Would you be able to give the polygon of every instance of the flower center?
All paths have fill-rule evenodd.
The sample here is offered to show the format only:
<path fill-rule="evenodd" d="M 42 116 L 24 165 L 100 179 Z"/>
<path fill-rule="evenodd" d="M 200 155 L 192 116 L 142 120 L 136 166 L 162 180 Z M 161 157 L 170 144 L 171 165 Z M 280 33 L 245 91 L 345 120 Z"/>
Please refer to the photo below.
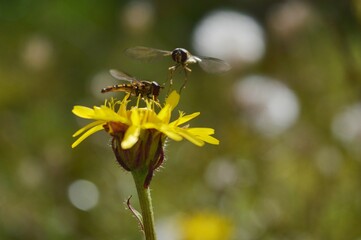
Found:
<path fill-rule="evenodd" d="M 105 131 L 111 135 L 112 136 L 113 136 L 121 134 L 119 133 L 124 134 L 126 130 L 127 130 L 129 126 L 123 123 L 119 122 L 107 122 L 107 123 L 103 125 Z"/>

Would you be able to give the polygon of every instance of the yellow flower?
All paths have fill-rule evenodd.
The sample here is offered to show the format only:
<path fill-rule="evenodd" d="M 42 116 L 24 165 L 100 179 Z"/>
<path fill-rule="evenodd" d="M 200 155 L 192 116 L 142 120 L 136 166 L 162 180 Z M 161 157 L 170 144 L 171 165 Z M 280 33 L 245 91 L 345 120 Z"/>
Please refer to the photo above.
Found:
<path fill-rule="evenodd" d="M 226 218 L 215 213 L 207 212 L 200 212 L 193 215 L 182 217 L 181 221 L 183 240 L 226 240 L 231 238 L 234 229 L 232 224 L 230 220 L 226 219 Z"/>
<path fill-rule="evenodd" d="M 149 178 L 151 178 L 153 172 L 162 162 L 164 157 L 163 148 L 166 137 L 179 142 L 184 138 L 198 146 L 202 146 L 206 143 L 218 145 L 219 141 L 213 137 L 214 129 L 208 128 L 192 128 L 183 125 L 200 114 L 199 112 L 187 115 L 180 111 L 177 120 L 171 121 L 172 112 L 177 105 L 180 98 L 179 94 L 173 91 L 166 100 L 165 104 L 157 113 L 155 109 L 158 103 L 152 100 L 145 100 L 146 106 L 141 108 L 139 106 L 139 98 L 137 105 L 128 109 L 129 98 L 129 94 L 121 101 L 109 100 L 103 105 L 90 108 L 82 106 L 74 106 L 73 113 L 79 117 L 95 121 L 77 131 L 72 137 L 81 136 L 72 144 L 72 148 L 76 147 L 82 141 L 92 134 L 103 129 L 113 137 L 112 142 L 112 147 L 118 161 L 122 167 L 129 171 L 146 167 L 149 172 Z"/>
<path fill-rule="evenodd" d="M 180 141 L 184 138 L 198 146 L 203 146 L 205 142 L 212 144 L 218 145 L 219 141 L 210 135 L 214 134 L 214 129 L 208 128 L 197 128 L 179 127 L 183 124 L 198 116 L 201 113 L 197 112 L 189 115 L 179 112 L 179 117 L 174 121 L 170 122 L 172 110 L 176 107 L 179 101 L 179 96 L 174 90 L 167 99 L 165 105 L 158 114 L 154 110 L 154 102 L 151 100 L 147 101 L 147 106 L 144 108 L 133 107 L 129 110 L 127 109 L 128 99 L 128 95 L 120 102 L 108 101 L 103 105 L 99 107 L 95 106 L 93 109 L 82 106 L 74 106 L 73 113 L 79 117 L 87 119 L 93 119 L 95 121 L 87 125 L 76 132 L 73 137 L 81 136 L 72 144 L 72 148 L 76 147 L 79 143 L 92 134 L 103 129 L 107 130 L 111 135 L 119 129 L 112 129 L 121 126 L 125 127 L 125 135 L 121 143 L 122 149 L 129 149 L 137 142 L 141 130 L 148 129 L 154 129 L 164 134 L 168 137 L 176 141 Z M 120 105 L 117 110 L 115 106 Z"/>

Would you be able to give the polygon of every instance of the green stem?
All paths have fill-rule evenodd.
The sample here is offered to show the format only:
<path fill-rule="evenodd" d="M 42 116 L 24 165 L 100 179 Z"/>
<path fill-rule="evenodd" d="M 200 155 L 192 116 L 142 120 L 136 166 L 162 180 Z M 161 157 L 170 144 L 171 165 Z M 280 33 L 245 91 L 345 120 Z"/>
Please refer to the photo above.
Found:
<path fill-rule="evenodd" d="M 148 240 L 156 240 L 156 236 L 154 228 L 154 221 L 153 210 L 150 191 L 149 186 L 148 188 L 144 188 L 144 184 L 145 178 L 147 174 L 147 171 L 143 171 L 139 170 L 140 171 L 132 171 L 133 179 L 134 179 L 137 191 L 142 214 L 144 229 L 145 239 Z"/>

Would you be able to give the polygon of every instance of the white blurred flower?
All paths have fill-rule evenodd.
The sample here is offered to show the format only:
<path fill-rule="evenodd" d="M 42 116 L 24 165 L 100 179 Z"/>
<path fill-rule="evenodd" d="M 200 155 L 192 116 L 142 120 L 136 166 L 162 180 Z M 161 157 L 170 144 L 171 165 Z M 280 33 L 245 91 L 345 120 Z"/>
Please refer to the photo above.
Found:
<path fill-rule="evenodd" d="M 334 117 L 332 124 L 332 130 L 335 137 L 344 142 L 347 143 L 355 141 L 360 141 L 361 139 L 361 103 L 356 103 L 356 104 L 346 107 L 344 110 Z"/>
<path fill-rule="evenodd" d="M 296 96 L 292 90 L 279 81 L 268 77 L 252 75 L 239 80 L 234 87 L 234 97 L 238 106 L 244 110 L 245 117 L 249 120 L 253 127 L 261 133 L 267 136 L 273 136 L 281 133 L 293 125 L 297 119 L 299 114 L 299 104 Z"/>
<path fill-rule="evenodd" d="M 195 28 L 193 38 L 193 45 L 195 50 L 201 55 L 220 58 L 232 62 L 240 62 L 253 63 L 258 61 L 263 57 L 265 50 L 265 43 L 263 30 L 259 24 L 251 17 L 235 11 L 224 10 L 220 10 L 211 13 L 204 18 Z"/>

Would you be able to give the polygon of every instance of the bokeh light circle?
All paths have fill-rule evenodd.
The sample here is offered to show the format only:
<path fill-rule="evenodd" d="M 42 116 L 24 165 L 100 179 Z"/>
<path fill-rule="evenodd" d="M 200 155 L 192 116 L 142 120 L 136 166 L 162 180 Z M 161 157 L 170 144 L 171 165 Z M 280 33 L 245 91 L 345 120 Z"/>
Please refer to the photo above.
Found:
<path fill-rule="evenodd" d="M 251 75 L 239 80 L 234 87 L 234 98 L 237 105 L 243 110 L 242 113 L 249 121 L 252 126 L 261 133 L 267 136 L 273 136 L 281 133 L 294 124 L 298 117 L 299 113 L 299 105 L 298 100 L 294 92 L 281 82 L 271 78 L 263 76 Z"/>
<path fill-rule="evenodd" d="M 282 39 L 286 39 L 290 37 L 297 36 L 297 33 L 303 30 L 311 20 L 313 17 L 313 13 L 312 9 L 310 5 L 304 1 L 299 1 L 285 1 L 281 3 L 275 5 L 270 11 L 268 15 L 268 25 L 272 34 Z"/>
<path fill-rule="evenodd" d="M 126 27 L 136 33 L 145 31 L 153 24 L 154 20 L 154 10 L 153 6 L 150 2 L 140 0 L 142 1 L 131 1 L 127 4 L 123 10 L 120 15 L 122 21 Z"/>
<path fill-rule="evenodd" d="M 30 37 L 26 43 L 24 48 L 22 52 L 21 51 L 23 61 L 26 66 L 33 70 L 43 70 L 47 68 L 53 59 L 54 55 L 54 51 L 52 43 L 50 42 L 48 38 L 47 38 L 43 36 L 35 35 Z"/>
<path fill-rule="evenodd" d="M 265 43 L 263 30 L 259 24 L 251 17 L 235 11 L 225 10 L 221 10 L 210 13 L 195 27 L 193 38 L 193 46 L 199 55 L 211 56 L 221 58 L 233 62 L 240 62 L 253 63 L 258 61 L 263 57 L 265 50 Z"/>
<path fill-rule="evenodd" d="M 71 203 L 77 208 L 84 211 L 87 211 L 93 208 L 97 205 L 99 197 L 99 192 L 97 186 L 93 183 L 87 180 L 83 180 L 81 179 L 75 181 L 71 183 L 68 189 L 68 196 Z"/>
<path fill-rule="evenodd" d="M 355 104 L 347 107 L 342 111 L 334 117 L 332 124 L 332 130 L 335 137 L 340 140 L 346 143 L 349 143 L 355 141 L 361 141 L 361 103 L 357 103 Z"/>
<path fill-rule="evenodd" d="M 205 179 L 207 184 L 211 187 L 216 190 L 221 190 L 226 188 L 235 184 L 238 179 L 238 173 L 237 168 L 233 162 L 226 158 L 221 158 L 213 160 L 209 165 L 205 173 Z"/>

